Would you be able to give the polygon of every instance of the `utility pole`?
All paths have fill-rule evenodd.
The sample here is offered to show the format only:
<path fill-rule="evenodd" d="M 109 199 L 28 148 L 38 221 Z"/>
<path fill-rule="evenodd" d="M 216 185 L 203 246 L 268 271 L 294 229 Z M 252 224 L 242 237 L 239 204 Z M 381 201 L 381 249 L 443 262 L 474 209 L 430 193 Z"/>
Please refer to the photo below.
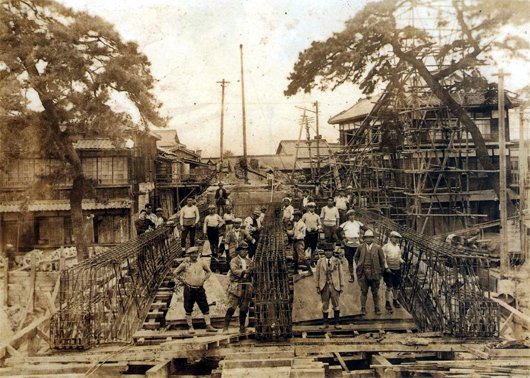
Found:
<path fill-rule="evenodd" d="M 240 54 L 241 76 L 241 82 L 242 104 L 242 116 L 243 138 L 243 156 L 245 164 L 244 171 L 245 183 L 248 184 L 248 176 L 247 163 L 248 165 L 247 158 L 247 153 L 246 130 L 246 119 L 245 104 L 244 81 L 244 76 L 243 53 L 243 46 L 244 45 L 240 44 Z"/>
<path fill-rule="evenodd" d="M 315 108 L 316 128 L 316 137 L 315 135 L 316 143 L 316 154 L 317 162 L 316 175 L 319 179 L 320 175 L 320 153 L 319 142 L 321 137 L 319 133 L 319 104 L 316 100 L 314 104 Z"/>
<path fill-rule="evenodd" d="M 500 259 L 501 277 L 506 276 L 509 270 L 509 261 L 507 241 L 507 188 L 506 165 L 506 153 L 505 149 L 506 137 L 505 114 L 504 97 L 504 78 L 505 74 L 501 68 L 498 74 L 498 101 L 499 133 L 499 200 L 500 222 Z"/>
<path fill-rule="evenodd" d="M 225 91 L 225 87 L 230 83 L 224 79 L 221 80 L 216 83 L 221 84 L 221 109 L 220 130 L 220 156 L 221 170 L 222 168 L 223 163 L 223 159 L 224 143 L 223 145 L 224 137 L 224 105 Z"/>
<path fill-rule="evenodd" d="M 519 129 L 519 160 L 518 164 L 519 176 L 519 200 L 520 222 L 521 253 L 526 260 L 530 257 L 528 247 L 527 222 L 529 208 L 527 183 L 528 171 L 528 147 L 526 139 L 525 120 L 525 116 L 524 112 L 527 108 L 521 108 L 519 111 L 520 120 Z"/>

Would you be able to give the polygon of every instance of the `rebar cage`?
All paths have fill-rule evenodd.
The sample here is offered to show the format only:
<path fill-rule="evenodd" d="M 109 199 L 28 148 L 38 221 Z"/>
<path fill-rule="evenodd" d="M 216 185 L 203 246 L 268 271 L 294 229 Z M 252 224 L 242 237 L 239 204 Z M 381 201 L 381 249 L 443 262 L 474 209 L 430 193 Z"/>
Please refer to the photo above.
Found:
<path fill-rule="evenodd" d="M 182 250 L 173 233 L 173 227 L 165 225 L 155 230 L 142 234 L 137 238 L 117 246 L 106 252 L 86 260 L 62 272 L 60 277 L 59 310 L 51 319 L 51 344 L 56 349 L 86 349 L 98 344 L 113 342 L 128 342 L 145 316 L 149 304 L 153 299 L 158 287 L 170 268 L 173 260 L 182 254 Z"/>
<path fill-rule="evenodd" d="M 286 236 L 281 221 L 279 204 L 275 203 L 268 206 L 255 257 L 255 272 L 254 276 L 255 298 L 255 318 L 256 338 L 262 340 L 274 340 L 292 337 L 292 284 L 288 269 L 285 250 L 286 246 Z"/>
<path fill-rule="evenodd" d="M 387 241 L 390 231 L 398 231 L 402 236 L 403 258 L 405 262 L 402 268 L 402 286 L 400 292 L 401 301 L 414 318 L 419 330 L 432 330 L 458 337 L 496 337 L 499 333 L 499 307 L 489 296 L 489 290 L 482 288 L 479 282 L 479 270 L 489 271 L 489 261 L 487 256 L 459 249 L 445 242 L 421 235 L 406 226 L 397 224 L 391 220 L 376 213 L 363 210 L 358 210 L 359 217 L 362 222 L 374 228 L 381 244 Z"/>

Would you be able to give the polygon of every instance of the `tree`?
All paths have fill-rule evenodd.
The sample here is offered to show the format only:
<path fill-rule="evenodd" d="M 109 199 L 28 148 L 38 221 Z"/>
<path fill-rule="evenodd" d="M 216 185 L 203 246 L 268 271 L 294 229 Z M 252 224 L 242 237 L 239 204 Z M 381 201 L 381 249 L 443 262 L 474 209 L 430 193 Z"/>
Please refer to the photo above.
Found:
<path fill-rule="evenodd" d="M 493 62 L 495 52 L 501 51 L 509 57 L 523 58 L 522 50 L 529 50 L 529 43 L 518 36 L 500 31 L 505 25 L 516 26 L 528 22 L 527 11 L 528 2 L 524 0 L 512 0 L 500 3 L 493 0 L 454 0 L 440 5 L 440 1 L 435 0 L 419 2 L 415 0 L 384 0 L 368 4 L 346 23 L 345 29 L 341 33 L 336 33 L 324 42 L 316 41 L 307 49 L 300 54 L 292 72 L 288 78 L 290 82 L 284 94 L 289 97 L 300 91 L 309 92 L 316 87 L 322 90 L 333 89 L 346 82 L 356 83 L 365 95 L 380 90 L 383 84 L 394 93 L 403 94 L 407 89 L 403 78 L 413 73 L 421 78 L 425 84 L 464 126 L 471 136 L 477 152 L 477 156 L 485 170 L 491 171 L 495 169 L 490 159 L 484 138 L 467 112 L 450 94 L 460 90 L 479 86 L 486 87 L 487 83 L 480 71 L 481 66 Z M 420 3 L 424 17 L 429 12 L 437 15 L 436 24 L 419 27 L 401 22 L 399 15 L 419 7 Z M 442 30 L 452 28 L 452 22 L 457 33 L 446 33 L 445 39 L 440 37 Z M 490 172 L 491 179 L 498 194 L 498 177 Z"/>
<path fill-rule="evenodd" d="M 0 162 L 4 163 L 16 158 L 29 149 L 36 151 L 43 157 L 58 159 L 67 169 L 66 173 L 73 183 L 69 198 L 74 235 L 79 261 L 89 256 L 83 228 L 82 200 L 89 185 L 82 168 L 80 157 L 73 144 L 81 137 L 109 137 L 117 145 L 133 132 L 143 132 L 149 123 L 160 126 L 165 123 L 158 113 L 160 105 L 152 94 L 154 80 L 150 73 L 150 64 L 147 58 L 139 52 L 136 43 L 123 42 L 111 25 L 100 18 L 73 11 L 51 0 L 6 0 L 0 4 L 0 77 L 1 83 L 0 104 Z M 140 124 L 134 121 L 129 113 L 114 110 L 110 102 L 118 96 L 125 99 L 139 112 Z"/>

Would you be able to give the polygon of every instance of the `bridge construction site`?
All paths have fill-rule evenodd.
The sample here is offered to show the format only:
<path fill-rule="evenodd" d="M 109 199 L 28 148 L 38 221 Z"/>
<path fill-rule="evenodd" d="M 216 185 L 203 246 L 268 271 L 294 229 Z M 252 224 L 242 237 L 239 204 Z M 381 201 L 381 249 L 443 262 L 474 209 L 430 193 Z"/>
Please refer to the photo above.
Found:
<path fill-rule="evenodd" d="M 528 112 L 530 84 L 509 92 L 504 84 L 518 72 L 492 71 L 496 48 L 508 48 L 512 60 L 530 52 L 530 41 L 517 10 L 522 1 L 499 2 L 468 0 L 332 2 L 324 12 L 316 0 L 299 9 L 276 2 L 264 11 L 260 2 L 207 2 L 197 7 L 194 2 L 112 5 L 117 28 L 95 15 L 105 11 L 104 3 L 85 0 L 11 0 L 0 5 L 0 16 L 5 22 L 0 38 L 7 47 L 0 50 L 0 170 L 0 378 L 89 377 L 111 378 L 238 377 L 267 378 L 420 377 L 530 377 L 530 193 Z M 249 68 L 244 68 L 244 46 L 238 42 L 238 66 L 226 41 L 249 36 L 259 36 L 260 44 L 249 47 Z M 301 50 L 288 79 L 278 68 L 293 51 L 264 51 L 276 43 Z M 344 3 L 356 12 L 343 29 L 322 40 L 341 15 Z M 241 131 L 229 95 L 240 84 Z M 253 101 L 245 103 L 245 71 L 266 83 L 251 82 Z M 302 37 L 314 24 L 303 24 L 301 15 L 315 17 L 314 23 L 327 33 Z M 217 68 L 230 80 L 209 80 Z M 179 137 L 191 138 L 198 148 L 187 147 Z M 348 92 L 333 91 L 343 85 L 355 88 Z M 157 95 L 170 97 L 166 104 L 158 103 Z"/>

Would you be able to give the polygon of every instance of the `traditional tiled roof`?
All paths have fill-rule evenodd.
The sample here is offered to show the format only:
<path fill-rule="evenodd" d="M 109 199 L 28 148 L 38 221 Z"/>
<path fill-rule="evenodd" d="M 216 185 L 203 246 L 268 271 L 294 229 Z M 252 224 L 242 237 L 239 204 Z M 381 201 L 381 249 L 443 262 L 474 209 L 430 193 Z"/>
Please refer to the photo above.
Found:
<path fill-rule="evenodd" d="M 3 202 L 0 206 L 0 213 L 18 212 L 25 211 L 31 212 L 44 211 L 70 211 L 70 205 L 69 200 L 35 200 L 24 204 L 22 201 L 17 201 Z M 93 199 L 83 199 L 82 206 L 83 210 L 123 209 L 132 207 L 132 200 L 123 198 L 124 199 L 112 199 L 104 202 L 102 201 L 97 201 Z"/>
<path fill-rule="evenodd" d="M 78 150 L 112 150 L 117 148 L 110 139 L 104 138 L 96 138 L 94 139 L 81 139 L 73 144 L 74 148 Z"/>
<path fill-rule="evenodd" d="M 311 148 L 311 153 L 314 158 L 316 154 L 317 140 L 313 139 L 309 141 L 309 145 L 307 140 L 301 140 L 299 145 L 298 152 L 298 159 L 304 159 L 309 158 L 309 147 Z M 283 140 L 280 141 L 275 154 L 288 155 L 296 155 L 298 140 Z M 320 139 L 319 146 L 319 152 L 321 156 L 325 156 L 329 155 L 329 150 L 328 146 L 332 148 L 336 145 L 333 143 L 329 143 L 324 139 Z"/>
<path fill-rule="evenodd" d="M 348 121 L 353 121 L 359 119 L 363 119 L 371 110 L 377 101 L 378 101 L 379 97 L 368 99 L 361 99 L 354 105 L 348 109 L 343 111 L 336 115 L 330 118 L 328 121 L 329 124 L 339 124 Z"/>

